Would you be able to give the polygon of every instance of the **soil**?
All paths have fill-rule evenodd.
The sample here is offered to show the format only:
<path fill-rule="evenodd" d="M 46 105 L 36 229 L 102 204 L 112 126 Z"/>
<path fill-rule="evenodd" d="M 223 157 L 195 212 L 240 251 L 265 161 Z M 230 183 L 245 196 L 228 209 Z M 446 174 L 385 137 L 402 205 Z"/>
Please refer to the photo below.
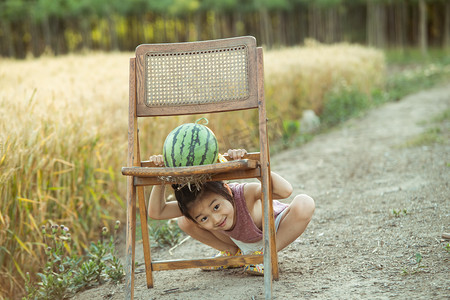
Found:
<path fill-rule="evenodd" d="M 315 214 L 305 233 L 279 254 L 280 280 L 273 283 L 273 296 L 277 299 L 450 299 L 450 259 L 449 240 L 443 239 L 442 234 L 450 232 L 450 120 L 435 119 L 450 107 L 450 84 L 405 97 L 401 101 L 388 103 L 344 124 L 333 130 L 316 136 L 312 141 L 300 147 L 271 156 L 272 169 L 294 184 L 294 194 L 307 193 L 317 201 Z M 141 243 L 137 243 L 137 262 L 142 263 L 137 269 L 135 285 L 135 299 L 264 299 L 264 278 L 242 274 L 242 269 L 208 272 L 195 269 L 154 272 L 154 288 L 146 289 Z M 169 253 L 168 249 L 154 249 L 152 255 L 154 260 L 213 256 L 216 251 L 189 238 Z M 107 284 L 78 294 L 74 299 L 124 299 L 124 285 Z"/>

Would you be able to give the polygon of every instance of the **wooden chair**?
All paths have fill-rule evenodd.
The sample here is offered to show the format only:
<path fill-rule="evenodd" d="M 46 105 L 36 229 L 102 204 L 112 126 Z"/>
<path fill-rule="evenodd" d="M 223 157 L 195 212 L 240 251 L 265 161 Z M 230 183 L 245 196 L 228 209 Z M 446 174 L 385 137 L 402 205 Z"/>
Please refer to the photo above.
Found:
<path fill-rule="evenodd" d="M 136 197 L 138 198 L 143 240 L 145 267 L 148 288 L 153 287 L 153 271 L 237 264 L 264 263 L 264 282 L 266 298 L 272 298 L 272 279 L 279 279 L 274 226 L 266 113 L 264 91 L 263 55 L 262 48 L 256 46 L 256 38 L 248 36 L 217 40 L 183 43 L 153 44 L 144 44 L 136 47 L 135 58 L 130 59 L 128 153 L 128 166 L 122 169 L 122 174 L 127 176 L 127 228 L 126 257 L 126 299 L 133 299 L 134 289 L 136 213 Z M 254 255 L 186 260 L 162 261 L 151 261 L 151 257 L 147 224 L 147 211 L 144 196 L 144 186 L 163 184 L 160 178 L 166 176 L 185 176 L 191 174 L 209 174 L 212 180 L 220 180 L 250 178 L 258 178 L 262 181 L 263 223 L 264 255 Z M 171 168 L 154 166 L 148 161 L 141 161 L 138 132 L 138 118 L 146 117 L 224 112 L 245 109 L 259 109 L 259 124 L 260 152 L 249 154 L 245 159 L 200 166 Z"/>

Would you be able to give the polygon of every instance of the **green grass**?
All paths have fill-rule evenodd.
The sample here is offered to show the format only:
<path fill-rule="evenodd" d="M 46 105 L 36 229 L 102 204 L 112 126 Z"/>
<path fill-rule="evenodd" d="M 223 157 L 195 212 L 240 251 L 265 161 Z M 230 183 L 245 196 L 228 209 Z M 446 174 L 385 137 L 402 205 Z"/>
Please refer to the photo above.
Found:
<path fill-rule="evenodd" d="M 437 115 L 429 121 L 424 123 L 423 126 L 428 126 L 433 125 L 424 132 L 418 135 L 413 137 L 408 140 L 402 145 L 399 147 L 415 147 L 428 146 L 432 145 L 436 143 L 444 143 L 449 140 L 447 136 L 448 134 L 448 125 L 450 121 L 450 109 L 448 109 L 443 112 Z"/>
<path fill-rule="evenodd" d="M 423 133 L 415 137 L 410 139 L 405 143 L 404 147 L 413 147 L 428 146 L 436 143 L 440 143 L 444 142 L 440 128 L 436 127 L 434 127 L 427 130 Z"/>
<path fill-rule="evenodd" d="M 414 64 L 417 65 L 424 65 L 432 63 L 446 64 L 450 64 L 449 49 L 439 48 L 432 48 L 428 49 L 428 53 L 426 56 L 422 55 L 420 49 L 414 48 L 406 48 L 402 49 L 396 48 L 398 49 L 389 49 L 385 51 L 386 59 L 388 65 L 406 66 Z"/>
<path fill-rule="evenodd" d="M 386 85 L 387 98 L 390 100 L 398 100 L 407 95 L 414 92 L 432 87 L 436 85 L 446 82 L 450 79 L 450 57 L 447 49 L 437 49 L 433 48 L 428 51 L 428 56 L 423 56 L 419 49 L 407 49 L 401 50 L 397 49 L 393 49 L 385 51 L 386 59 L 388 67 L 388 71 Z"/>
<path fill-rule="evenodd" d="M 333 127 L 350 118 L 360 115 L 365 111 L 376 106 L 389 101 L 398 101 L 409 94 L 433 87 L 437 85 L 450 81 L 450 56 L 444 50 L 432 49 L 427 57 L 422 57 L 419 51 L 411 49 L 403 52 L 396 50 L 390 50 L 385 52 L 387 59 L 387 68 L 386 81 L 384 89 L 373 89 L 369 95 L 351 87 L 347 87 L 327 94 L 325 98 L 325 105 L 321 117 L 322 125 L 326 128 Z M 436 136 L 436 130 L 430 130 L 422 139 L 425 141 L 430 140 L 434 140 Z M 449 112 L 445 112 L 440 118 L 448 118 Z"/>

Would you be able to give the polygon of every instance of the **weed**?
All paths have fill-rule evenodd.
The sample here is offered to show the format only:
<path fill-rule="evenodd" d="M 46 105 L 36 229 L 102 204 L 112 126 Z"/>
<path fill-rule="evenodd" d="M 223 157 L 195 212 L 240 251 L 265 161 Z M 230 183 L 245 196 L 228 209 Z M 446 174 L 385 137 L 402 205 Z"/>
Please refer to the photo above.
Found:
<path fill-rule="evenodd" d="M 321 121 L 323 125 L 327 127 L 331 127 L 336 125 L 352 117 L 356 116 L 369 108 L 370 102 L 367 95 L 357 90 L 351 89 L 342 89 L 330 93 L 326 95 L 325 105 L 323 112 L 321 116 Z"/>
<path fill-rule="evenodd" d="M 450 243 L 447 243 L 447 244 L 442 247 L 446 250 L 446 251 L 450 253 Z"/>
<path fill-rule="evenodd" d="M 44 243 L 46 250 L 47 260 L 41 273 L 38 273 L 40 280 L 36 285 L 32 284 L 30 275 L 27 272 L 25 287 L 27 295 L 26 299 L 65 299 L 72 296 L 76 293 L 92 286 L 104 283 L 105 281 L 120 282 L 124 276 L 124 272 L 123 267 L 116 255 L 115 246 L 116 235 L 120 225 L 118 220 L 114 227 L 114 234 L 109 235 L 107 227 L 103 227 L 101 238 L 96 244 L 92 242 L 85 256 L 78 256 L 72 253 L 71 242 L 71 236 L 68 228 L 63 225 L 51 225 L 50 230 L 43 226 L 42 231 Z"/>
<path fill-rule="evenodd" d="M 167 246 L 171 247 L 177 244 L 181 237 L 182 231 L 173 220 L 163 220 L 159 221 L 152 221 L 152 223 L 149 227 L 149 234 L 151 239 L 160 247 L 167 247 Z"/>
<path fill-rule="evenodd" d="M 393 209 L 392 212 L 395 217 L 400 217 L 402 214 L 406 216 L 407 214 L 407 209 L 399 210 Z"/>
<path fill-rule="evenodd" d="M 432 119 L 432 122 L 437 123 L 441 123 L 445 121 L 450 121 L 450 109 L 446 109 L 446 110 L 436 116 Z"/>
<path fill-rule="evenodd" d="M 441 136 L 441 129 L 436 127 L 435 128 L 431 128 L 426 131 L 423 133 L 417 136 L 412 138 L 405 142 L 404 147 L 416 147 L 432 145 L 432 144 L 444 142 Z"/>
<path fill-rule="evenodd" d="M 450 74 L 450 66 L 442 63 L 432 63 L 421 66 L 409 67 L 403 71 L 393 75 L 387 80 L 386 91 L 390 100 L 399 100 L 405 96 L 419 90 L 429 88 L 449 78 Z"/>
<path fill-rule="evenodd" d="M 284 143 L 289 143 L 295 135 L 296 136 L 299 132 L 300 126 L 300 122 L 297 120 L 283 120 L 283 131 L 282 138 Z"/>
<path fill-rule="evenodd" d="M 425 267 L 426 268 L 428 267 L 423 265 L 422 264 L 423 257 L 422 254 L 418 252 L 415 255 L 416 266 L 409 271 L 405 268 L 403 270 L 403 274 L 406 275 L 410 275 L 418 273 L 424 271 Z"/>

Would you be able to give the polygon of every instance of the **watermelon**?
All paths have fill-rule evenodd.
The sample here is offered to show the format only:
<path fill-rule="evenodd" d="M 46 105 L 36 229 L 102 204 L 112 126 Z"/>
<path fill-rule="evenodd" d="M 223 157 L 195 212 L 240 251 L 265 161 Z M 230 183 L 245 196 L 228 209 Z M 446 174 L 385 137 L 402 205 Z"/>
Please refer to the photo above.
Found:
<path fill-rule="evenodd" d="M 213 132 L 207 127 L 198 122 L 202 120 L 206 120 L 206 125 L 208 121 L 204 118 L 202 118 L 193 123 L 189 123 L 183 124 L 177 127 L 169 133 L 165 140 L 163 148 L 163 154 L 166 167 L 177 167 L 201 165 L 215 163 L 218 158 L 218 142 Z"/>

